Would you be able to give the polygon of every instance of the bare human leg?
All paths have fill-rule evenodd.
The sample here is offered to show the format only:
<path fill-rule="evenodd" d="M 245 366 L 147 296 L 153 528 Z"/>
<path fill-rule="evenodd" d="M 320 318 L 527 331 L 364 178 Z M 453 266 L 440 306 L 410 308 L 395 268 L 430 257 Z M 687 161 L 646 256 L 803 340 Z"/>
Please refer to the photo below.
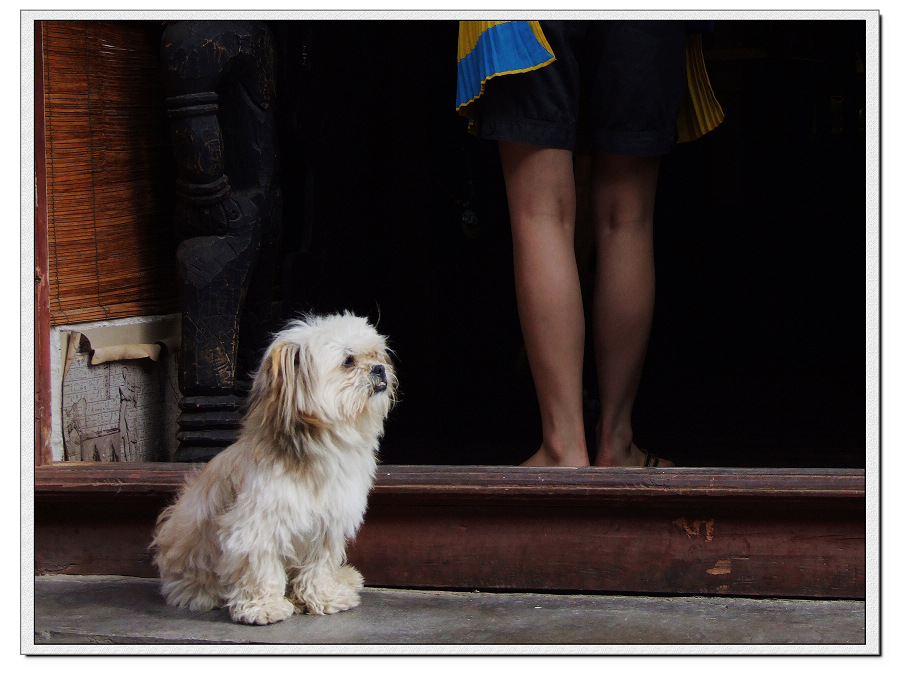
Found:
<path fill-rule="evenodd" d="M 535 466 L 589 466 L 582 412 L 582 375 L 585 336 L 584 313 L 574 248 L 575 212 L 575 184 L 571 151 L 500 141 L 499 146 L 506 184 L 512 230 L 515 279 L 520 320 L 541 414 L 543 440 L 540 449 L 523 464 Z"/>
<path fill-rule="evenodd" d="M 597 267 L 593 304 L 593 325 L 601 414 L 597 429 L 598 448 L 594 465 L 599 466 L 643 466 L 647 456 L 634 444 L 631 418 L 641 376 L 651 328 L 655 295 L 655 275 L 653 241 L 653 221 L 659 157 L 635 157 L 597 154 L 592 161 L 592 211 L 597 247 Z M 671 466 L 671 462 L 660 460 L 659 466 Z"/>

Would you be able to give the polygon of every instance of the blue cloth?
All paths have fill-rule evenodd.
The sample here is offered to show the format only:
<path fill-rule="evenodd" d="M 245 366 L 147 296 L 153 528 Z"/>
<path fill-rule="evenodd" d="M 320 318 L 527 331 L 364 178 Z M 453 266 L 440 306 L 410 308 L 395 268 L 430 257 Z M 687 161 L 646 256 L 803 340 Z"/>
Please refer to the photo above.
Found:
<path fill-rule="evenodd" d="M 460 39 L 458 54 L 457 110 L 464 113 L 464 107 L 471 103 L 483 93 L 485 81 L 495 76 L 529 71 L 552 62 L 555 58 L 542 34 L 537 35 L 532 24 L 538 22 L 520 21 L 500 22 L 461 22 Z M 476 28 L 481 31 L 476 34 L 475 27 L 461 24 L 485 24 Z"/>

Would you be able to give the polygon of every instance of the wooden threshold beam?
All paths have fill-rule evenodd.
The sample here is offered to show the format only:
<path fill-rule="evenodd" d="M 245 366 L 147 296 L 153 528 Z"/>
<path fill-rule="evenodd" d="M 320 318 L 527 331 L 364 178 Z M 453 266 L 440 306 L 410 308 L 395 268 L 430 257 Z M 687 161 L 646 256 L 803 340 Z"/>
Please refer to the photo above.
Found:
<path fill-rule="evenodd" d="M 514 467 L 392 466 L 380 466 L 364 524 L 347 554 L 372 586 L 501 590 L 847 598 L 865 597 L 865 476 L 862 470 L 784 469 L 543 469 Z M 156 515 L 175 495 L 192 464 L 59 464 L 35 468 L 35 573 L 155 575 L 147 548 Z"/>

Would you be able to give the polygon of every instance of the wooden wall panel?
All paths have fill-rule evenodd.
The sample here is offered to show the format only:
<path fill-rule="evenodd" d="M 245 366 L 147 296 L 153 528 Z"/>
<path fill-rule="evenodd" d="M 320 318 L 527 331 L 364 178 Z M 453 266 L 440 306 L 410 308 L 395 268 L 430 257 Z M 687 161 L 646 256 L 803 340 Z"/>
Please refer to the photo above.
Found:
<path fill-rule="evenodd" d="M 755 512 L 719 503 L 703 507 L 666 504 L 657 508 L 619 505 L 519 505 L 423 505 L 412 511 L 408 506 L 373 506 L 350 556 L 371 585 L 464 588 L 756 596 L 859 597 L 864 587 L 863 546 L 858 513 L 828 514 L 777 509 Z"/>

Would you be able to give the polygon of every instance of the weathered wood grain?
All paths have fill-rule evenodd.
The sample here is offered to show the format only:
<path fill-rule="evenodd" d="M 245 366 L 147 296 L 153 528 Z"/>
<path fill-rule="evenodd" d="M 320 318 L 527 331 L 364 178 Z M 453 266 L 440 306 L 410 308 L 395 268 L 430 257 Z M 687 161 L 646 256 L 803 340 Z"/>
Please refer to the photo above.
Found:
<path fill-rule="evenodd" d="M 767 596 L 863 598 L 865 593 L 865 474 L 858 470 L 626 469 L 538 469 L 518 467 L 381 466 L 363 527 L 348 550 L 349 559 L 361 569 L 369 584 L 379 586 Z M 147 548 L 156 514 L 173 498 L 193 464 L 117 465 L 93 463 L 35 468 L 35 565 L 37 574 L 53 573 L 155 575 Z"/>

